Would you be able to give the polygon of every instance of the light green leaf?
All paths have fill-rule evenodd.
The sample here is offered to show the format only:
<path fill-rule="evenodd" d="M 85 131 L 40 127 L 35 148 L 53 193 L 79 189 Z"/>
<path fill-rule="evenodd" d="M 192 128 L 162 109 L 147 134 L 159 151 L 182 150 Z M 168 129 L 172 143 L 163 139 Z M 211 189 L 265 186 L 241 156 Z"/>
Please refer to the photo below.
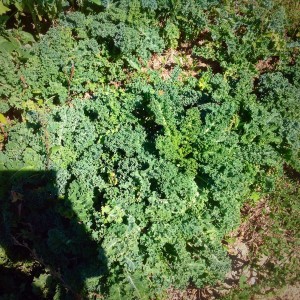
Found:
<path fill-rule="evenodd" d="M 257 192 L 253 192 L 250 197 L 250 199 L 254 200 L 255 202 L 259 200 L 261 196 L 261 194 Z"/>
<path fill-rule="evenodd" d="M 19 10 L 17 11 L 23 12 L 24 10 L 24 6 L 22 2 L 19 2 L 15 1 L 14 3 L 15 7 Z"/>
<path fill-rule="evenodd" d="M 131 67 L 139 71 L 140 71 L 140 66 L 135 61 L 128 59 L 127 60 L 128 62 Z"/>
<path fill-rule="evenodd" d="M 15 50 L 20 48 L 20 46 L 16 41 L 15 39 L 11 38 L 10 39 L 10 40 L 5 39 L 4 37 L 0 36 L 0 52 L 6 52 L 10 53 Z"/>
<path fill-rule="evenodd" d="M 90 0 L 91 2 L 97 5 L 102 6 L 102 1 L 100 0 Z"/>
<path fill-rule="evenodd" d="M 7 120 L 5 116 L 4 115 L 0 113 L 0 123 L 5 124 L 7 124 Z"/>
<path fill-rule="evenodd" d="M 1 0 L 0 2 L 0 15 L 6 14 L 9 10 L 10 12 L 10 9 L 8 7 L 4 6 L 3 2 Z"/>
<path fill-rule="evenodd" d="M 51 147 L 50 152 L 50 154 L 54 154 L 59 151 L 59 150 L 63 148 L 62 146 L 58 145 Z"/>
<path fill-rule="evenodd" d="M 33 36 L 33 35 L 28 32 L 22 31 L 20 31 L 19 34 L 21 38 L 21 41 L 24 43 L 30 43 L 28 42 L 32 43 L 36 41 L 35 40 Z"/>

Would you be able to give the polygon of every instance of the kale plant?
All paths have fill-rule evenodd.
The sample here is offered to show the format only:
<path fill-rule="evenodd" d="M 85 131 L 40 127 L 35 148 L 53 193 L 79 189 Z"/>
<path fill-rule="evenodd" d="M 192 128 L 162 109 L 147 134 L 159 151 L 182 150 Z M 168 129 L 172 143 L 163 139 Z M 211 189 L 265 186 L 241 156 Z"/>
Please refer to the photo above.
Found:
<path fill-rule="evenodd" d="M 14 202 L 3 206 L 2 221 L 7 238 L 3 246 L 17 239 L 33 251 L 48 270 L 34 279 L 35 285 L 44 289 L 44 297 L 67 298 L 64 288 L 88 299 L 100 294 L 109 299 L 145 299 L 164 298 L 168 287 L 183 289 L 190 285 L 202 287 L 222 279 L 231 266 L 222 243 L 223 236 L 238 226 L 241 205 L 248 199 L 272 190 L 285 162 L 299 169 L 300 125 L 299 107 L 300 63 L 296 41 L 284 36 L 286 31 L 285 14 L 281 8 L 277 10 L 277 22 L 268 16 L 266 6 L 254 13 L 250 4 L 244 4 L 237 13 L 231 5 L 204 1 L 123 1 L 94 1 L 98 13 L 68 12 L 37 43 L 19 44 L 26 55 L 20 55 L 16 49 L 1 52 L 2 69 L 0 82 L 2 145 L 0 156 L 0 171 L 15 171 L 1 193 L 7 204 L 14 191 Z M 181 42 L 190 43 L 190 54 L 196 62 L 205 62 L 205 67 L 196 68 L 196 74 L 188 75 L 180 63 L 170 68 L 163 66 L 158 70 L 149 68 L 149 62 L 169 47 L 177 48 Z M 47 172 L 50 182 L 31 182 L 32 176 L 18 180 L 18 174 L 24 171 Z M 28 213 L 13 214 L 12 209 L 20 200 Z M 276 61 L 276 65 L 263 71 L 259 65 L 269 59 Z M 207 37 L 200 44 L 198 39 L 200 34 Z M 46 284 L 49 277 L 57 283 Z M 13 225 L 5 225 L 5 220 L 11 220 Z"/>

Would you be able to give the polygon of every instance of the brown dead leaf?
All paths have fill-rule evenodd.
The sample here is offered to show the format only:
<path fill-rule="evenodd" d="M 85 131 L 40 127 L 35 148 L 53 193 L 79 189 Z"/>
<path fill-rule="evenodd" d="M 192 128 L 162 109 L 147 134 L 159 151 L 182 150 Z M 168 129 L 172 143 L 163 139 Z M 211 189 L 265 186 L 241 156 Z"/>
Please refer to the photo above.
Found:
<path fill-rule="evenodd" d="M 21 200 L 23 200 L 23 195 L 20 193 L 13 191 L 11 191 L 11 193 L 12 201 L 10 202 L 14 203 L 18 201 L 19 200 L 23 201 Z"/>

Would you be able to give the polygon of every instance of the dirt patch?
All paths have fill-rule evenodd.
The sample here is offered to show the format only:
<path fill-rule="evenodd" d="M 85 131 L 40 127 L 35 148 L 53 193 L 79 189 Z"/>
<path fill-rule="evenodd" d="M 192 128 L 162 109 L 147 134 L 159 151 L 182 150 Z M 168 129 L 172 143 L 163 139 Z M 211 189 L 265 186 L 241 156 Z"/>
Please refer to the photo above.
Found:
<path fill-rule="evenodd" d="M 274 70 L 276 67 L 279 61 L 279 57 L 271 57 L 265 60 L 259 60 L 256 65 L 256 69 L 261 73 L 263 73 Z"/>
<path fill-rule="evenodd" d="M 200 72 L 208 69 L 209 67 L 214 73 L 218 73 L 222 72 L 219 62 L 207 59 L 203 57 L 193 54 L 193 47 L 197 46 L 201 47 L 207 40 L 208 32 L 204 32 L 192 43 L 183 43 L 176 49 L 168 49 L 161 54 L 153 54 L 147 64 L 140 70 L 145 73 L 149 70 L 156 70 L 161 72 L 161 77 L 165 80 L 170 78 L 172 72 L 176 66 L 179 66 L 182 70 L 179 80 L 185 77 L 198 77 Z"/>
<path fill-rule="evenodd" d="M 257 296 L 252 300 L 299 300 L 300 298 L 300 282 L 293 285 L 289 285 L 285 287 L 278 292 L 276 296 L 272 296 L 267 298 L 266 296 Z"/>
<path fill-rule="evenodd" d="M 152 55 L 146 66 L 141 69 L 141 71 L 146 73 L 149 69 L 154 70 L 160 71 L 162 79 L 166 80 L 170 78 L 172 72 L 176 66 L 180 66 L 183 70 L 183 75 L 196 77 L 198 73 L 196 70 L 195 62 L 191 54 L 187 54 L 184 52 L 172 49 L 169 49 L 160 55 L 156 54 Z M 203 63 L 198 64 L 207 69 L 207 65 Z"/>
<path fill-rule="evenodd" d="M 296 258 L 295 262 L 299 261 L 300 250 L 289 232 L 284 230 L 279 234 L 272 231 L 273 222 L 272 215 L 274 211 L 269 205 L 269 198 L 263 198 L 254 205 L 245 204 L 241 211 L 244 220 L 240 226 L 226 237 L 224 243 L 228 248 L 228 254 L 232 262 L 232 269 L 226 276 L 225 280 L 215 285 L 200 289 L 190 288 L 182 292 L 175 290 L 170 290 L 168 300 L 215 300 L 232 294 L 232 291 L 238 291 L 245 288 L 249 289 L 254 288 L 249 294 L 249 298 L 242 299 L 261 300 L 267 299 L 274 300 L 296 300 L 300 299 L 300 282 L 280 288 L 273 283 L 269 285 L 268 278 L 272 277 L 272 266 L 285 268 L 285 263 L 289 262 L 291 259 Z M 262 250 L 266 242 L 266 238 L 284 239 L 293 245 L 288 253 L 283 251 L 280 255 L 280 259 L 269 250 L 266 256 Z M 255 289 L 258 285 L 260 289 Z M 240 299 L 238 298 L 229 298 L 232 299 Z"/>

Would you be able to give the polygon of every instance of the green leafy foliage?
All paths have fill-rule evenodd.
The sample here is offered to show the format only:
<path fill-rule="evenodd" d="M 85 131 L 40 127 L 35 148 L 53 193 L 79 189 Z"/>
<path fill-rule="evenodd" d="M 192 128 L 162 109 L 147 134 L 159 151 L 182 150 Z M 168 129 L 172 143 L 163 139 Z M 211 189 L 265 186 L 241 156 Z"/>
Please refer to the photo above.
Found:
<path fill-rule="evenodd" d="M 0 24 L 7 22 L 14 17 L 17 24 L 20 24 L 23 17 L 29 17 L 32 21 L 36 30 L 39 31 L 44 27 L 46 21 L 53 20 L 65 7 L 69 6 L 69 2 L 64 0 L 50 0 L 46 1 L 28 0 L 0 0 Z"/>
<path fill-rule="evenodd" d="M 34 293 L 66 298 L 63 288 L 90 298 L 95 294 L 102 294 L 109 299 L 144 299 L 162 297 L 170 286 L 181 289 L 191 284 L 201 287 L 223 278 L 231 264 L 222 245 L 223 236 L 238 225 L 241 204 L 256 192 L 263 193 L 272 190 L 285 162 L 299 168 L 299 86 L 300 82 L 296 40 L 285 36 L 287 29 L 285 11 L 275 7 L 277 21 L 267 13 L 267 4 L 254 12 L 250 3 L 242 4 L 237 14 L 231 4 L 201 1 L 91 1 L 94 12 L 68 12 L 37 42 L 26 40 L 26 33 L 16 47 L 8 34 L 0 42 L 13 44 L 0 57 L 4 67 L 0 72 L 1 122 L 5 136 L 0 157 L 0 170 L 54 172 L 47 185 L 36 182 L 29 190 L 27 179 L 9 182 L 3 194 L 9 203 L 9 191 L 17 191 L 27 199 L 22 202 L 29 214 L 20 216 L 14 227 L 6 226 L 7 235 L 15 234 L 31 247 L 52 271 L 39 273 L 33 281 Z M 176 48 L 183 41 L 190 44 L 191 55 L 206 65 L 191 76 L 184 76 L 184 66 L 160 70 L 150 70 L 148 62 L 169 47 Z M 259 63 L 275 56 L 279 63 L 272 69 L 260 70 Z M 20 227 L 24 223 L 31 223 L 40 235 L 33 235 Z M 4 210 L 13 220 L 15 216 L 7 205 Z M 207 37 L 199 43 L 199 33 Z M 161 75 L 168 71 L 168 78 Z"/>

